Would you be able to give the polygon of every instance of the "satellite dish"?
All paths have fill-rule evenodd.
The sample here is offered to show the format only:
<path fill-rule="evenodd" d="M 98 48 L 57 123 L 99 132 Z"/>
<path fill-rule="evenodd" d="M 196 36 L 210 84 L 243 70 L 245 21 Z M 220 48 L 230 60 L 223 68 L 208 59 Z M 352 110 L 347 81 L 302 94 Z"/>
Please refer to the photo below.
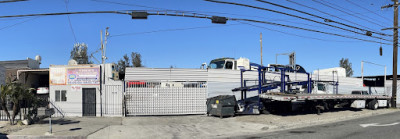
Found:
<path fill-rule="evenodd" d="M 35 58 L 35 60 L 39 62 L 40 65 L 41 63 L 41 61 L 42 59 L 40 55 L 36 55 Z"/>
<path fill-rule="evenodd" d="M 68 62 L 68 65 L 78 65 L 78 62 L 76 60 L 72 59 L 71 58 Z"/>

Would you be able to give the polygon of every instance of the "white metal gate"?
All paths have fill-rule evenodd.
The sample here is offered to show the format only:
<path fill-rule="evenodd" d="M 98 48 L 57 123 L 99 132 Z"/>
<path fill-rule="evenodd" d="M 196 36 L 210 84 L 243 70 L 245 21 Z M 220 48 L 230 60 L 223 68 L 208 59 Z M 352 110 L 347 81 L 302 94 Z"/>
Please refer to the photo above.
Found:
<path fill-rule="evenodd" d="M 206 82 L 184 82 L 152 81 L 127 81 L 126 86 L 125 101 L 126 115 L 130 116 L 137 115 L 168 115 L 191 114 L 206 114 L 206 103 L 207 87 Z"/>
<path fill-rule="evenodd" d="M 122 109 L 123 103 L 123 89 L 124 89 L 122 85 L 105 85 L 103 97 L 103 115 L 106 116 L 123 116 L 123 107 Z"/>

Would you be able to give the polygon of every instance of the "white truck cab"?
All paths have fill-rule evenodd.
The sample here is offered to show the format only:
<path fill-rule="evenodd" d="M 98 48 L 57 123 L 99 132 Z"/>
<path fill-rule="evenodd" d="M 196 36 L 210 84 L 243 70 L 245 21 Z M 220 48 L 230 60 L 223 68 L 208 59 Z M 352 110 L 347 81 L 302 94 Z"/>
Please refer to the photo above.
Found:
<path fill-rule="evenodd" d="M 220 69 L 235 70 L 246 69 L 250 69 L 250 63 L 249 59 L 245 58 L 233 59 L 235 58 L 220 58 L 212 60 L 208 66 L 209 69 Z"/>

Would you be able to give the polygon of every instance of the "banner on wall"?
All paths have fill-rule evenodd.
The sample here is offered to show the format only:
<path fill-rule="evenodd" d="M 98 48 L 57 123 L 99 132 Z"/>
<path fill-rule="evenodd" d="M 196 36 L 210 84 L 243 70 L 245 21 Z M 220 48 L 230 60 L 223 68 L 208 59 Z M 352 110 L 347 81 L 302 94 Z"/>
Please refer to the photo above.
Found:
<path fill-rule="evenodd" d="M 66 69 L 64 68 L 50 68 L 50 72 L 48 73 L 50 73 L 49 78 L 50 76 L 50 84 L 53 85 L 65 85 L 66 83 L 66 76 L 65 78 L 66 73 Z"/>
<path fill-rule="evenodd" d="M 100 68 L 98 67 L 94 67 L 96 68 L 68 68 L 67 71 L 67 84 L 76 85 L 96 85 L 100 84 Z"/>

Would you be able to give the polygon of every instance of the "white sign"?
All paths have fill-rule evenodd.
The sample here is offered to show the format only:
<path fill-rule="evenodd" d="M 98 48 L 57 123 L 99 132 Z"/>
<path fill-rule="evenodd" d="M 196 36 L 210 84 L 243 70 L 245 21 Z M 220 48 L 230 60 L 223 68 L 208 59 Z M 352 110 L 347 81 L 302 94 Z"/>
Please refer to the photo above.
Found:
<path fill-rule="evenodd" d="M 80 85 L 71 85 L 71 90 L 74 92 L 82 92 L 82 86 Z"/>
<path fill-rule="evenodd" d="M 66 69 L 64 68 L 50 68 L 50 84 L 53 85 L 65 85 L 66 83 Z"/>
<path fill-rule="evenodd" d="M 100 68 L 98 67 L 94 67 L 92 68 L 68 68 L 67 71 L 67 84 L 82 85 L 96 85 L 100 84 Z"/>

